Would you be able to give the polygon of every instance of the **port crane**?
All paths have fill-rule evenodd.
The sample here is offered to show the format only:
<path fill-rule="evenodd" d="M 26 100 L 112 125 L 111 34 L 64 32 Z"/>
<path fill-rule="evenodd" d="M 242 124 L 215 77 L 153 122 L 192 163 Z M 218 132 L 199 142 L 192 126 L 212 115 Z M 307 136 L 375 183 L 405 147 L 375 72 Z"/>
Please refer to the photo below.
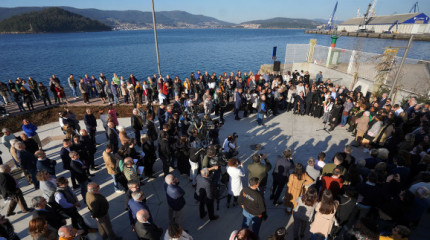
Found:
<path fill-rule="evenodd" d="M 374 0 L 370 9 L 370 12 L 368 13 L 370 13 L 372 17 L 376 15 L 376 13 L 375 8 L 378 0 Z"/>
<path fill-rule="evenodd" d="M 374 0 L 373 3 L 369 3 L 368 7 L 366 11 L 363 16 L 363 19 L 361 23 L 358 28 L 358 32 L 369 32 L 366 28 L 366 27 L 369 22 L 371 18 L 371 17 L 375 15 L 375 8 L 377 1 L 378 0 Z M 373 14 L 370 16 L 368 15 Z"/>
<path fill-rule="evenodd" d="M 333 22 L 334 16 L 337 10 L 338 2 L 339 1 L 337 1 L 334 8 L 332 13 L 328 21 L 328 24 L 327 24 L 325 29 L 330 31 L 331 30 L 335 27 L 334 26 Z"/>
<path fill-rule="evenodd" d="M 389 28 L 388 30 L 383 32 L 384 33 L 388 33 L 389 34 L 394 33 L 390 30 L 395 26 L 396 26 L 396 30 L 395 33 L 399 32 L 398 31 L 398 20 L 396 20 Z"/>
<path fill-rule="evenodd" d="M 410 13 L 414 12 L 412 13 L 418 13 L 419 12 L 419 8 L 418 3 L 417 1 L 412 7 L 409 12 Z"/>

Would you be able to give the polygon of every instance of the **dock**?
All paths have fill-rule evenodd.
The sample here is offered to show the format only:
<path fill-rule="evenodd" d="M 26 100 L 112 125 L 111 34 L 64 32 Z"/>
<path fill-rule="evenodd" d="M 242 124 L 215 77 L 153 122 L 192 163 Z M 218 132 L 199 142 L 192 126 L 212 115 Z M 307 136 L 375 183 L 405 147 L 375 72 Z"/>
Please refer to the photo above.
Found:
<path fill-rule="evenodd" d="M 313 34 L 332 35 L 336 34 L 339 36 L 361 37 L 372 38 L 389 39 L 408 40 L 412 34 L 385 33 L 381 33 L 361 32 L 350 32 L 338 31 L 316 30 L 306 30 L 305 33 L 308 34 Z M 430 41 L 430 34 L 414 34 L 414 41 Z"/>

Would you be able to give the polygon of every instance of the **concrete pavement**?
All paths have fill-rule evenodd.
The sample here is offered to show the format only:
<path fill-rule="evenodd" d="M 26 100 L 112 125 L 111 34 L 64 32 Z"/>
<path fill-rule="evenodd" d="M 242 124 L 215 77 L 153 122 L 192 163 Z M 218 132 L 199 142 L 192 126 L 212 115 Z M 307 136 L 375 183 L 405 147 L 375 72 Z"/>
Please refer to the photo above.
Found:
<path fill-rule="evenodd" d="M 245 163 L 245 169 L 250 160 L 250 156 L 256 152 L 254 147 L 256 143 L 262 145 L 261 153 L 267 153 L 270 161 L 274 164 L 278 155 L 287 148 L 294 149 L 294 161 L 306 164 L 307 158 L 311 156 L 316 157 L 321 150 L 326 152 L 328 162 L 339 151 L 343 151 L 344 145 L 352 142 L 353 138 L 345 129 L 338 127 L 330 134 L 324 131 L 317 131 L 323 127 L 321 120 L 312 117 L 294 115 L 290 112 L 281 114 L 273 118 L 265 119 L 265 126 L 256 126 L 255 114 L 236 122 L 230 112 L 227 116 L 225 124 L 220 131 L 220 143 L 231 133 L 236 132 L 239 136 L 238 140 L 239 150 L 239 159 Z M 183 210 L 183 227 L 196 239 L 227 239 L 232 231 L 241 228 L 242 210 L 240 206 L 226 208 L 226 199 L 221 200 L 220 210 L 215 213 L 221 217 L 217 220 L 210 222 L 206 219 L 200 220 L 198 210 L 198 206 L 193 197 L 194 189 L 186 176 L 180 176 L 178 172 L 173 171 L 180 181 L 180 185 L 186 192 L 186 205 Z M 128 213 L 124 211 L 124 195 L 114 192 L 112 180 L 105 170 L 103 160 L 101 156 L 106 144 L 106 139 L 99 119 L 97 142 L 101 143 L 95 156 L 96 164 L 101 164 L 102 167 L 91 180 L 101 185 L 101 192 L 110 202 L 110 208 L 109 212 L 115 232 L 124 239 L 136 239 L 136 235 L 131 230 L 128 218 Z M 154 169 L 159 177 L 146 183 L 142 188 L 147 197 L 147 202 L 156 224 L 166 230 L 168 226 L 168 209 L 165 194 L 163 187 L 164 179 L 161 169 L 161 163 L 159 159 L 155 164 Z M 268 219 L 261 225 L 260 236 L 263 240 L 278 228 L 286 226 L 289 233 L 288 239 L 292 239 L 292 218 L 285 213 L 283 206 L 274 207 L 269 199 L 270 194 L 267 190 L 265 197 L 268 210 Z M 31 214 L 21 214 L 19 207 L 15 210 L 16 215 L 8 217 L 14 226 L 17 233 L 24 240 L 31 239 L 28 233 L 28 223 L 31 218 Z M 49 158 L 57 160 L 57 176 L 64 176 L 69 177 L 69 173 L 63 171 L 59 153 L 62 144 L 60 140 L 50 141 L 44 148 Z M 60 125 L 56 122 L 40 126 L 38 130 L 41 139 L 51 136 L 61 136 Z M 32 184 L 30 187 L 24 179 L 20 179 L 19 183 L 25 195 L 28 205 L 32 197 L 42 195 L 39 190 L 35 191 Z M 80 211 L 87 223 L 96 228 L 96 222 L 91 218 L 84 203 Z M 133 138 L 133 134 L 130 130 L 130 118 L 119 119 L 120 125 L 127 127 L 129 136 Z M 352 154 L 358 159 L 368 157 L 361 150 L 355 149 Z M 7 150 L 1 144 L 0 149 L 3 153 L 4 161 L 10 158 Z M 98 234 L 90 234 L 90 239 L 102 239 Z M 270 189 L 272 178 L 270 175 L 268 182 L 268 189 Z M 247 180 L 247 176 L 242 179 L 245 187 Z M 4 206 L 4 202 L 0 199 L 0 206 Z M 7 206 L 0 213 L 5 214 Z M 81 127 L 84 127 L 83 121 L 80 121 Z"/>

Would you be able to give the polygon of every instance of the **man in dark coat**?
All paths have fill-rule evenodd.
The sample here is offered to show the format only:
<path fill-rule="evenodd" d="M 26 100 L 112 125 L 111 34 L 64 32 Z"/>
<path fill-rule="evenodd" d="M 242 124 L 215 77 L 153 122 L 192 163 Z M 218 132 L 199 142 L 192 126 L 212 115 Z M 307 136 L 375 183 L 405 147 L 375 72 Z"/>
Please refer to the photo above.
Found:
<path fill-rule="evenodd" d="M 37 169 L 36 165 L 37 161 L 36 157 L 31 153 L 26 150 L 25 147 L 24 143 L 20 142 L 19 142 L 15 145 L 17 145 L 17 155 L 21 168 L 29 174 L 31 175 L 31 178 L 33 183 L 36 190 L 39 189 L 39 182 L 36 177 Z"/>
<path fill-rule="evenodd" d="M 80 184 L 81 194 L 85 202 L 86 202 L 86 197 L 88 181 L 89 180 L 87 176 L 86 167 L 80 159 L 80 157 L 78 153 L 74 151 L 71 151 L 69 155 L 72 160 L 70 164 L 70 169 L 74 174 L 79 184 Z"/>
<path fill-rule="evenodd" d="M 115 128 L 115 124 L 112 122 L 108 122 L 108 127 L 107 131 L 108 139 L 109 142 L 113 148 L 113 152 L 114 154 L 118 152 L 119 146 L 119 136 Z"/>
<path fill-rule="evenodd" d="M 240 88 L 238 88 L 235 94 L 235 98 L 234 109 L 235 120 L 240 120 L 239 115 L 239 111 L 242 104 L 242 89 Z"/>
<path fill-rule="evenodd" d="M 22 133 L 19 138 L 21 139 L 21 140 L 25 145 L 25 149 L 32 154 L 35 154 L 36 151 L 39 150 L 38 144 L 37 143 L 34 139 L 30 138 L 24 133 Z"/>
<path fill-rule="evenodd" d="M 159 240 L 163 234 L 163 230 L 157 226 L 153 223 L 149 222 L 150 215 L 148 211 L 144 209 L 138 211 L 136 215 L 137 221 L 135 226 L 135 230 L 139 240 Z"/>
<path fill-rule="evenodd" d="M 313 88 L 306 96 L 305 99 L 305 105 L 306 109 L 305 114 L 308 115 L 311 113 L 312 104 L 313 102 L 315 91 Z"/>
<path fill-rule="evenodd" d="M 164 131 L 163 130 L 160 134 L 161 138 L 159 141 L 158 151 L 159 155 L 159 157 L 162 161 L 163 167 L 163 172 L 166 177 L 169 173 L 169 165 L 171 157 L 171 151 L 168 140 L 168 133 Z"/>
<path fill-rule="evenodd" d="M 51 207 L 47 206 L 47 201 L 44 197 L 40 196 L 36 196 L 31 200 L 32 206 L 36 209 L 33 213 L 33 219 L 36 218 L 42 217 L 43 218 L 47 221 L 50 226 L 58 230 L 61 226 L 66 225 L 66 221 L 64 217 L 53 209 Z"/>
<path fill-rule="evenodd" d="M 10 216 L 15 214 L 14 212 L 15 206 L 16 208 L 17 203 L 19 203 L 21 208 L 22 213 L 26 213 L 33 210 L 28 208 L 22 193 L 15 180 L 10 174 L 10 167 L 7 165 L 0 165 L 0 192 L 4 200 L 5 199 L 10 199 L 10 201 L 6 216 Z"/>
<path fill-rule="evenodd" d="M 166 192 L 167 204 L 168 202 L 169 209 L 168 214 L 170 223 L 175 222 L 180 225 L 182 225 L 181 223 L 182 213 L 182 209 L 185 205 L 185 201 L 184 197 L 185 191 L 178 185 L 179 183 L 178 179 L 173 175 L 172 174 L 168 174 L 165 178 L 164 188 Z"/>
<path fill-rule="evenodd" d="M 202 173 L 196 177 L 196 188 L 195 195 L 198 201 L 200 202 L 199 207 L 200 218 L 204 218 L 205 217 L 207 213 L 205 211 L 205 204 L 208 211 L 210 221 L 211 220 L 215 220 L 219 218 L 219 216 L 215 215 L 214 214 L 214 195 L 212 186 L 211 181 L 209 178 L 209 171 L 207 168 L 203 168 L 200 173 Z"/>
<path fill-rule="evenodd" d="M 80 187 L 77 183 L 74 173 L 75 172 L 70 171 L 70 167 L 71 159 L 69 155 L 69 154 L 71 151 L 70 146 L 71 148 L 72 143 L 70 139 L 64 139 L 63 142 L 63 146 L 60 151 L 60 156 L 62 160 L 64 170 L 69 170 L 71 174 L 71 179 L 74 190 Z"/>
<path fill-rule="evenodd" d="M 84 149 L 86 157 L 85 162 L 86 166 L 88 170 L 90 169 L 94 171 L 96 171 L 100 169 L 96 168 L 94 160 L 94 155 L 96 152 L 96 146 L 94 142 L 92 141 L 90 136 L 86 130 L 82 129 L 80 131 L 81 138 L 80 136 L 80 142 L 83 147 L 84 145 L 83 151 Z"/>
<path fill-rule="evenodd" d="M 140 136 L 141 135 L 140 132 L 141 131 L 143 130 L 143 124 L 142 120 L 139 116 L 138 113 L 138 109 L 134 108 L 136 109 L 133 109 L 133 114 L 131 117 L 131 127 L 133 128 L 134 132 L 135 139 L 137 144 L 140 148 L 141 145 Z"/>
<path fill-rule="evenodd" d="M 86 109 L 86 113 L 84 116 L 84 121 L 86 128 L 87 132 L 88 132 L 92 142 L 95 144 L 96 143 L 95 138 L 96 134 L 97 122 L 95 117 L 92 113 L 90 108 L 88 108 Z"/>

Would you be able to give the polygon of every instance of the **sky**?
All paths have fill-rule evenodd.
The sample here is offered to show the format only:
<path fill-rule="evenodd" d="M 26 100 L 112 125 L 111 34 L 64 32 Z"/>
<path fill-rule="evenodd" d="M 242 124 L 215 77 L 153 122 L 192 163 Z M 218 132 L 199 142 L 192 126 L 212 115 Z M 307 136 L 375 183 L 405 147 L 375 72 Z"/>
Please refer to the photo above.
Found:
<path fill-rule="evenodd" d="M 328 19 L 332 12 L 337 0 L 154 0 L 155 6 L 155 11 L 161 11 L 182 10 L 194 14 L 200 14 L 216 18 L 227 22 L 238 23 L 253 20 L 269 19 L 275 17 L 299 18 L 312 19 Z M 151 0 L 0 0 L 0 7 L 39 6 L 68 6 L 78 8 L 94 8 L 104 10 L 132 10 L 151 11 Z M 376 7 L 376 15 L 386 15 L 408 13 L 414 3 L 418 1 L 420 11 L 430 15 L 430 0 L 378 0 Z M 361 15 L 365 12 L 369 3 L 374 0 L 339 0 L 339 4 L 335 16 L 335 20 L 346 20 L 357 15 L 357 8 L 360 8 Z"/>

